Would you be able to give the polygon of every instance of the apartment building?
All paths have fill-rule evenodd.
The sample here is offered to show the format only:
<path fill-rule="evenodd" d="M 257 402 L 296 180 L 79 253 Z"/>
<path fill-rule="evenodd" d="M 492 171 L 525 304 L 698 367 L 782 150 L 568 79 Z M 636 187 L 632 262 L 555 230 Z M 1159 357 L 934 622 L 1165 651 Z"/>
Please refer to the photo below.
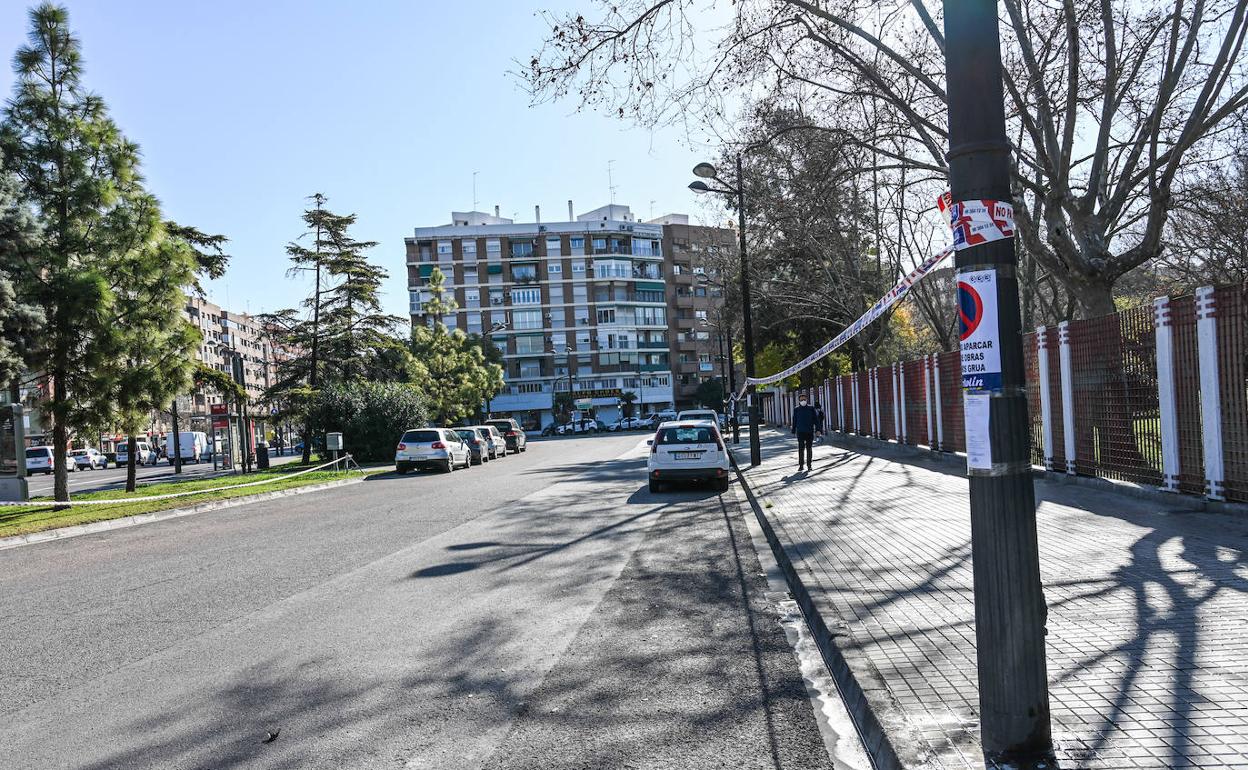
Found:
<path fill-rule="evenodd" d="M 532 429 L 551 422 L 556 394 L 571 392 L 577 407 L 609 422 L 621 415 L 621 395 L 635 393 L 635 413 L 641 414 L 679 406 L 672 363 L 673 309 L 696 310 L 674 304 L 668 227 L 660 222 L 637 222 L 628 206 L 611 204 L 577 216 L 569 201 L 567 221 L 543 222 L 538 209 L 531 224 L 478 212 L 453 212 L 450 225 L 417 228 L 406 244 L 412 323 L 433 323 L 422 311 L 429 297 L 428 279 L 436 265 L 446 277 L 447 294 L 459 307 L 442 321 L 450 327 L 487 337 L 505 356 L 507 388 L 488 405 L 495 414 L 512 415 Z"/>
<path fill-rule="evenodd" d="M 183 312 L 186 318 L 199 329 L 203 337 L 200 348 L 196 352 L 196 358 L 212 368 L 232 374 L 234 357 L 241 359 L 246 389 L 254 404 L 273 380 L 276 353 L 268 336 L 256 318 L 248 314 L 230 311 L 204 298 L 192 295 L 188 298 Z M 193 393 L 191 399 L 191 418 L 207 418 L 211 405 L 222 401 L 220 394 L 200 389 Z"/>
<path fill-rule="evenodd" d="M 671 328 L 671 352 L 674 392 L 677 408 L 697 407 L 696 391 L 705 380 L 723 377 L 727 389 L 726 366 L 728 351 L 727 317 L 724 312 L 725 280 L 735 280 L 734 276 L 722 274 L 724 265 L 734 263 L 739 242 L 735 228 L 690 225 L 685 214 L 669 214 L 649 221 L 663 226 L 665 252 L 669 269 L 668 315 Z"/>

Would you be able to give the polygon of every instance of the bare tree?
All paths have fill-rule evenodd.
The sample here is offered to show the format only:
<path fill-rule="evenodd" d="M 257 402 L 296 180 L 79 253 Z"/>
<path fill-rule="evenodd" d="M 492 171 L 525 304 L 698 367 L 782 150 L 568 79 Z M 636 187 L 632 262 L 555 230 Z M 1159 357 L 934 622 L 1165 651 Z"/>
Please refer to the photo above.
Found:
<path fill-rule="evenodd" d="M 1218 138 L 1248 106 L 1248 76 L 1243 55 L 1248 0 L 1119 0 L 1003 0 L 1003 48 L 1011 135 L 1015 138 L 1015 206 L 1021 243 L 1039 270 L 1056 280 L 1086 316 L 1113 312 L 1113 285 L 1124 273 L 1162 255 L 1168 219 L 1185 171 L 1218 160 Z M 684 122 L 692 115 L 725 119 L 730 95 L 802 103 L 806 118 L 827 123 L 845 98 L 869 100 L 876 105 L 869 130 L 854 140 L 911 171 L 944 175 L 946 145 L 943 46 L 939 5 L 932 0 L 741 0 L 727 5 L 709 0 L 596 0 L 591 14 L 550 15 L 551 32 L 522 73 L 536 100 L 570 97 L 645 124 Z"/>

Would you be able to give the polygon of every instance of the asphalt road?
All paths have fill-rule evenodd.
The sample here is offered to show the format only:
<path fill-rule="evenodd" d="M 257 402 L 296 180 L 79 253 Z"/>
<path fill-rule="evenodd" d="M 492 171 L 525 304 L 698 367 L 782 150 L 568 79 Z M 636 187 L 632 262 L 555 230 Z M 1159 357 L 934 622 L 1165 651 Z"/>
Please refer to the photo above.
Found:
<path fill-rule="evenodd" d="M 155 466 L 136 466 L 136 480 L 140 483 L 157 483 L 188 478 L 199 478 L 226 474 L 230 471 L 214 471 L 212 462 L 184 463 L 182 476 L 176 475 L 172 466 L 163 460 Z M 124 487 L 126 478 L 126 467 L 117 468 L 111 465 L 105 470 L 78 470 L 67 475 L 71 494 Z M 51 475 L 36 474 L 28 477 L 28 486 L 31 496 L 48 495 L 53 494 L 54 480 Z M 298 460 L 300 456 L 288 455 L 271 457 L 270 462 L 275 465 Z"/>
<path fill-rule="evenodd" d="M 656 496 L 645 490 L 643 434 L 532 442 L 527 453 L 450 474 L 384 475 L 360 484 L 0 552 L 0 712 L 4 719 L 0 767 L 144 768 L 309 767 L 504 768 L 831 767 L 792 652 L 762 597 L 765 584 L 734 496 L 696 490 Z"/>

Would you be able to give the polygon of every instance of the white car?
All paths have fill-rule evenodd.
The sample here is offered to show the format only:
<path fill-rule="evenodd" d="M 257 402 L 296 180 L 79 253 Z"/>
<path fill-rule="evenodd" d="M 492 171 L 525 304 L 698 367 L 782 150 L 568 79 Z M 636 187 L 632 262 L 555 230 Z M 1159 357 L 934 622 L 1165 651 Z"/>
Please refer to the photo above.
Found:
<path fill-rule="evenodd" d="M 148 442 L 142 441 L 136 442 L 137 448 L 135 459 L 136 465 L 156 465 L 158 462 L 158 455 Z M 116 463 L 117 467 L 122 467 L 128 464 L 129 454 L 129 445 L 128 441 L 123 441 L 118 447 L 116 454 Z"/>
<path fill-rule="evenodd" d="M 469 468 L 471 464 L 471 449 L 453 429 L 439 428 L 426 428 L 406 431 L 401 438 L 396 448 L 395 463 L 396 471 L 402 475 L 415 468 L 437 468 L 448 473 L 458 468 Z"/>
<path fill-rule="evenodd" d="M 717 423 L 709 420 L 677 421 L 662 422 L 656 430 L 654 437 L 646 442 L 651 448 L 647 465 L 649 491 L 664 492 L 668 483 L 677 482 L 704 481 L 712 482 L 718 491 L 727 491 L 730 480 L 730 459 Z"/>
<path fill-rule="evenodd" d="M 713 410 L 707 409 L 693 409 L 691 410 L 683 410 L 677 415 L 675 419 L 680 421 L 695 420 L 708 420 L 722 425 L 718 413 Z"/>
<path fill-rule="evenodd" d="M 93 448 L 74 450 L 70 451 L 70 457 L 77 469 L 95 470 L 96 469 L 106 469 L 108 465 L 108 458 Z"/>
<path fill-rule="evenodd" d="M 567 435 L 587 433 L 590 434 L 597 433 L 601 428 L 601 424 L 596 419 L 586 418 L 575 419 L 557 428 L 556 431 L 559 435 Z"/>
<path fill-rule="evenodd" d="M 617 432 L 638 429 L 649 426 L 646 422 L 640 418 L 634 417 L 625 417 L 607 425 L 607 431 Z"/>
<path fill-rule="evenodd" d="M 28 473 L 39 472 L 50 474 L 54 472 L 54 448 L 48 446 L 26 448 L 26 466 Z M 70 473 L 76 470 L 77 464 L 72 458 L 67 458 L 67 469 Z"/>

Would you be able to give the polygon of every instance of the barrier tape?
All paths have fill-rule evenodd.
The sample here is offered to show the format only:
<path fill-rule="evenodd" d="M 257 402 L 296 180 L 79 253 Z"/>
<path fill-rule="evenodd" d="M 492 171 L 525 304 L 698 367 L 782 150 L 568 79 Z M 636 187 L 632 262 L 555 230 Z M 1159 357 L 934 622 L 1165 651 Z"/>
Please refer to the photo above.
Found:
<path fill-rule="evenodd" d="M 916 282 L 922 279 L 938 264 L 950 256 L 955 251 L 952 245 L 930 256 L 903 278 L 867 311 L 833 339 L 797 363 L 778 373 L 765 377 L 747 378 L 747 385 L 767 385 L 789 377 L 830 354 L 850 340 L 907 294 Z"/>
<path fill-rule="evenodd" d="M 24 501 L 0 501 L 0 506 L 24 506 L 51 507 L 93 505 L 114 505 L 171 499 L 200 494 L 223 491 L 266 484 L 281 480 L 293 478 L 334 465 L 346 462 L 360 469 L 349 453 L 342 457 L 324 464 L 293 473 L 267 479 L 233 485 L 159 495 L 101 500 L 67 501 L 44 500 Z"/>
<path fill-rule="evenodd" d="M 953 202 L 951 193 L 945 192 L 937 200 L 938 210 L 949 218 L 954 243 L 932 255 L 902 279 L 870 309 L 834 338 L 799 362 L 780 372 L 766 377 L 747 378 L 740 392 L 730 397 L 730 404 L 740 399 L 750 385 L 768 385 L 789 377 L 830 354 L 861 331 L 907 294 L 914 284 L 926 276 L 935 266 L 955 252 L 980 244 L 1015 237 L 1014 209 L 1011 203 L 986 199 Z"/>

